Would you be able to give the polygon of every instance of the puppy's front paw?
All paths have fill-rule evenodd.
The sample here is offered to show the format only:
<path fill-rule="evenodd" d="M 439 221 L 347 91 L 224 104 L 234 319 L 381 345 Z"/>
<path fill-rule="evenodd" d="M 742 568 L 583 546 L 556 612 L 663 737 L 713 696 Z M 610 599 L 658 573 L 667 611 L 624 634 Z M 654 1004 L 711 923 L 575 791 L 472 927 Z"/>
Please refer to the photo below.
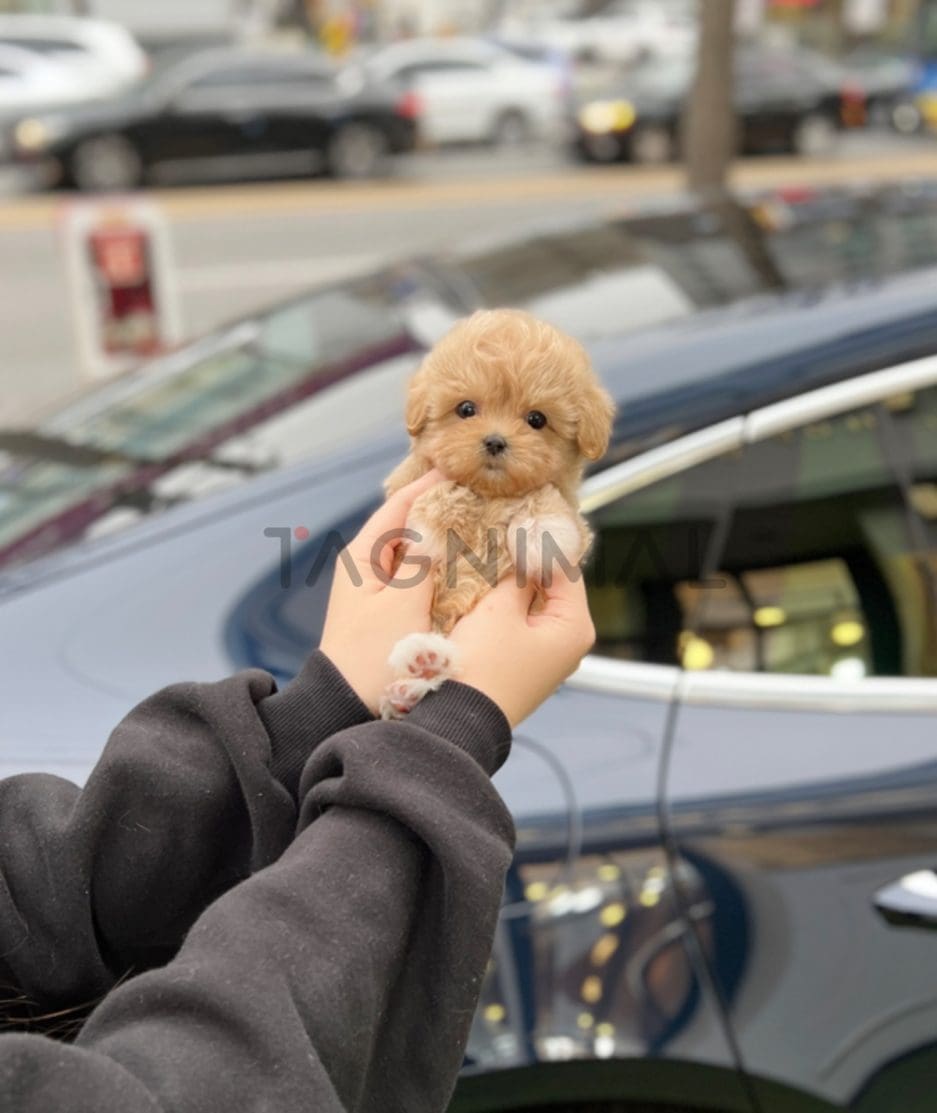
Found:
<path fill-rule="evenodd" d="M 402 639 L 394 646 L 388 661 L 395 675 L 401 679 L 416 678 L 426 680 L 438 680 L 437 687 L 446 679 L 454 675 L 457 667 L 454 644 L 440 634 L 416 633 Z"/>
<path fill-rule="evenodd" d="M 457 667 L 454 644 L 440 634 L 416 633 L 403 638 L 395 645 L 388 662 L 397 677 L 395 681 L 386 688 L 381 701 L 380 711 L 382 719 L 399 719 L 408 714 L 426 694 L 437 689 L 457 672 Z"/>
<path fill-rule="evenodd" d="M 581 531 L 576 521 L 571 516 L 555 514 L 540 517 L 518 518 L 510 523 L 507 533 L 507 544 L 515 569 L 521 574 L 525 573 L 538 583 L 542 580 L 545 570 L 550 571 L 556 563 L 564 563 L 568 567 L 575 567 L 583 557 L 584 545 Z"/>
<path fill-rule="evenodd" d="M 420 701 L 427 693 L 438 687 L 432 680 L 418 679 L 399 679 L 387 686 L 382 696 L 380 706 L 380 715 L 383 720 L 395 720 L 404 718 Z"/>

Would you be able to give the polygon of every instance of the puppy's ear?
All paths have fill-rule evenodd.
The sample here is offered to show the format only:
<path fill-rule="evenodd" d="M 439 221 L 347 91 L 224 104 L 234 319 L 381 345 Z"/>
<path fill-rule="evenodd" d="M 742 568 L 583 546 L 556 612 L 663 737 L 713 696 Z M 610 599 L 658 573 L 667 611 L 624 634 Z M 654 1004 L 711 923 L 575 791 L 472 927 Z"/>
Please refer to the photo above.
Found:
<path fill-rule="evenodd" d="M 407 430 L 411 437 L 416 437 L 421 433 L 429 418 L 429 391 L 428 376 L 422 367 L 412 378 L 409 385 L 406 409 L 406 418 Z"/>
<path fill-rule="evenodd" d="M 597 460 L 603 456 L 608 447 L 615 407 L 611 398 L 602 388 L 595 384 L 590 384 L 581 395 L 579 403 L 579 419 L 577 429 L 577 444 L 582 455 L 588 460 Z"/>

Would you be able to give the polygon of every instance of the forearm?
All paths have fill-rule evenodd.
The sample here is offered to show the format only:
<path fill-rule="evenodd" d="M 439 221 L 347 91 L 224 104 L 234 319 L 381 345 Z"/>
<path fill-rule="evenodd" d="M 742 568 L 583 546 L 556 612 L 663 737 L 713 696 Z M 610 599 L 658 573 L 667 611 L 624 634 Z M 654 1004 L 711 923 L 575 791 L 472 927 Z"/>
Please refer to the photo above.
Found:
<path fill-rule="evenodd" d="M 184 684 L 165 689 L 140 704 L 117 727 L 83 790 L 60 779 L 41 775 L 17 777 L 0 783 L 0 983 L 14 987 L 41 1010 L 94 1001 L 125 973 L 168 961 L 193 922 L 214 898 L 278 857 L 294 835 L 297 815 L 295 792 L 300 768 L 323 738 L 369 714 L 324 658 L 315 654 L 295 683 L 279 694 L 269 675 L 252 670 L 215 684 Z"/>
<path fill-rule="evenodd" d="M 221 898 L 201 917 L 173 962 L 114 991 L 91 1017 L 75 1047 L 62 1048 L 38 1037 L 0 1040 L 0 1110 L 150 1108 L 207 1113 L 228 1108 L 328 1113 L 442 1113 L 451 1094 L 490 950 L 514 828 L 487 776 L 507 751 L 506 727 L 483 698 L 451 685 L 407 724 L 374 723 L 342 733 L 317 750 L 303 777 L 302 832 L 278 861 Z M 453 725 L 447 738 L 438 735 L 443 720 Z"/>

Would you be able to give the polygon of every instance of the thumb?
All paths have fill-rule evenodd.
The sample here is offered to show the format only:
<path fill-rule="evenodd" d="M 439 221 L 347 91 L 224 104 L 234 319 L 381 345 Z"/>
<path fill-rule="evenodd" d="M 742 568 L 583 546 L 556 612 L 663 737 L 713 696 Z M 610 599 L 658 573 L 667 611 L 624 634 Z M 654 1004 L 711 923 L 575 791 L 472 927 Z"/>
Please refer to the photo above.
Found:
<path fill-rule="evenodd" d="M 370 554 L 378 545 L 383 556 L 386 549 L 395 545 L 402 539 L 403 531 L 410 509 L 418 497 L 443 479 L 442 473 L 434 469 L 401 489 L 389 498 L 375 511 L 364 525 L 350 547 L 356 557 Z"/>
<path fill-rule="evenodd" d="M 544 607 L 535 618 L 549 622 L 557 622 L 575 627 L 582 627 L 584 632 L 591 631 L 591 638 L 595 639 L 589 609 L 584 576 L 580 568 L 574 568 L 572 577 L 564 570 L 555 571 L 548 583 L 543 583 Z"/>
<path fill-rule="evenodd" d="M 500 611 L 509 615 L 526 618 L 537 592 L 537 584 L 528 576 L 521 585 L 513 571 L 499 582 L 484 598 L 479 605 L 485 604 L 490 609 Z"/>

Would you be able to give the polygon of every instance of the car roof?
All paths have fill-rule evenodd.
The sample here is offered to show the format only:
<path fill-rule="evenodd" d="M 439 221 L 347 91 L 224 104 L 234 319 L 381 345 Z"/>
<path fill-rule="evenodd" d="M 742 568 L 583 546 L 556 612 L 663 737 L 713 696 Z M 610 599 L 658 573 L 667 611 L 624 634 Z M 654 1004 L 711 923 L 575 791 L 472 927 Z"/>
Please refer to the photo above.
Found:
<path fill-rule="evenodd" d="M 643 332 L 605 336 L 586 345 L 599 374 L 617 404 L 612 450 L 591 469 L 598 470 L 683 434 L 797 394 L 937 351 L 937 303 L 933 300 L 937 267 L 911 275 L 896 276 L 862 289 L 843 288 L 823 294 L 764 297 L 738 307 L 711 310 Z M 301 460 L 278 470 L 259 474 L 248 486 L 225 489 L 212 498 L 182 502 L 172 513 L 143 518 L 134 529 L 99 538 L 92 545 L 67 546 L 26 565 L 0 569 L 0 595 L 95 561 L 102 555 L 137 549 L 168 535 L 177 536 L 209 518 L 214 521 L 240 514 L 245 506 L 271 502 L 290 491 L 303 490 L 333 474 L 343 474 L 360 503 L 373 491 L 352 478 L 357 471 L 388 470 L 406 446 L 403 428 L 390 423 L 385 434 L 351 444 L 332 457 Z"/>
<path fill-rule="evenodd" d="M 222 46 L 208 48 L 190 52 L 184 51 L 176 55 L 170 52 L 155 69 L 161 74 L 183 71 L 205 72 L 226 66 L 241 66 L 255 64 L 292 69 L 302 69 L 328 76 L 335 76 L 337 68 L 327 56 L 316 50 L 288 50 L 260 47 Z"/>
<path fill-rule="evenodd" d="M 587 344 L 595 367 L 620 407 L 615 432 L 615 453 L 622 458 L 675 436 L 829 384 L 937 352 L 937 267 L 909 274 L 896 275 L 859 288 L 846 284 L 828 290 L 767 295 L 740 304 L 718 308 L 642 331 L 604 337 Z"/>

